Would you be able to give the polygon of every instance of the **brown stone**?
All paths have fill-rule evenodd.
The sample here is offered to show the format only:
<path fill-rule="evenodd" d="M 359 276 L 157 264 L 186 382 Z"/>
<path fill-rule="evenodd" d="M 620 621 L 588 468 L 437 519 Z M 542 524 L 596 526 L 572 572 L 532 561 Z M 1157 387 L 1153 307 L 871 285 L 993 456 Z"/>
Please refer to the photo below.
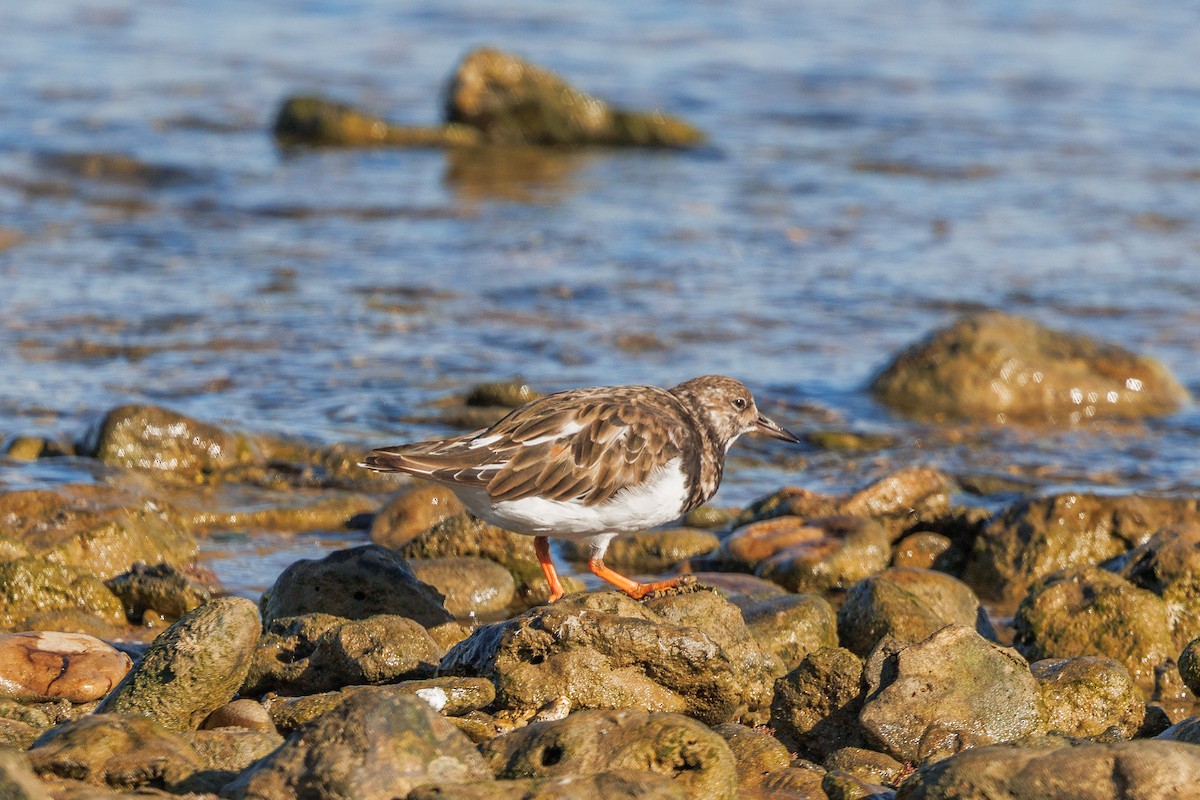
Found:
<path fill-rule="evenodd" d="M 76 704 L 100 699 L 119 683 L 132 666 L 130 657 L 94 637 L 83 634 L 37 631 L 0 636 L 0 697 L 14 699 L 63 698 Z"/>

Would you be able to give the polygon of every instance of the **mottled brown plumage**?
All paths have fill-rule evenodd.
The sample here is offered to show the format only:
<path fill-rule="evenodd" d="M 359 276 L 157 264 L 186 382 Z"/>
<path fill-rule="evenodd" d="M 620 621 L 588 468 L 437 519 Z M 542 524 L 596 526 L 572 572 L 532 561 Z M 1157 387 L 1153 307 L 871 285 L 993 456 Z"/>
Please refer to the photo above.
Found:
<path fill-rule="evenodd" d="M 626 386 L 579 389 L 550 395 L 520 407 L 489 428 L 458 437 L 373 450 L 361 465 L 377 471 L 398 471 L 425 477 L 451 487 L 478 516 L 507 528 L 534 536 L 557 535 L 588 540 L 593 548 L 593 571 L 613 581 L 601 558 L 611 536 L 667 522 L 710 499 L 720 485 L 727 448 L 743 433 L 757 431 L 795 443 L 795 437 L 760 414 L 748 389 L 734 379 L 705 375 L 666 390 L 651 386 Z M 554 570 L 544 559 L 548 580 Z M 553 520 L 562 528 L 549 530 Z"/>

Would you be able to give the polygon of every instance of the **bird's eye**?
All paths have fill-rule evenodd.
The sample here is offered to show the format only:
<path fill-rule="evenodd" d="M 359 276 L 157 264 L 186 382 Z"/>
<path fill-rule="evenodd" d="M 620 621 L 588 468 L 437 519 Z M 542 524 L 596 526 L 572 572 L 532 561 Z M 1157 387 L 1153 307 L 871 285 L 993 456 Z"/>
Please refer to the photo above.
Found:
<path fill-rule="evenodd" d="M 747 406 L 747 402 L 745 398 L 741 397 L 737 397 L 732 400 L 733 406 L 738 410 L 744 410 Z"/>

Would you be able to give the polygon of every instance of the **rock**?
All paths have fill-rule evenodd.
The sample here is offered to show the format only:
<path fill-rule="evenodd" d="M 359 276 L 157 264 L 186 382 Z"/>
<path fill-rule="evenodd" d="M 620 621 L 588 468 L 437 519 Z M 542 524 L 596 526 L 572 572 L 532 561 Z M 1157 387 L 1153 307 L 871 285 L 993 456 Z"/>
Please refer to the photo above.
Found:
<path fill-rule="evenodd" d="M 478 48 L 468 53 L 456 69 L 447 92 L 447 121 L 469 126 L 480 131 L 486 143 L 502 145 L 580 146 L 585 145 L 657 147 L 692 147 L 704 142 L 704 135 L 695 128 L 660 111 L 638 112 L 618 109 L 573 88 L 559 77 L 516 56 L 489 48 Z"/>
<path fill-rule="evenodd" d="M 464 398 L 464 403 L 469 406 L 496 407 L 514 409 L 541 398 L 544 394 L 536 390 L 519 377 L 511 380 L 485 382 L 474 385 L 467 392 Z"/>
<path fill-rule="evenodd" d="M 1165 740 L 1186 742 L 1193 744 L 1200 744 L 1200 716 L 1193 716 L 1184 719 L 1158 734 L 1155 738 Z"/>
<path fill-rule="evenodd" d="M 1100 568 L 1080 567 L 1058 572 L 1036 585 L 1018 608 L 1013 624 L 1015 629 L 1014 646 L 1030 660 L 1084 656 L 1101 656 L 1115 659 L 1123 664 L 1142 691 L 1152 692 L 1155 684 L 1155 668 L 1172 658 L 1177 649 L 1172 637 L 1168 607 L 1157 595 L 1134 586 L 1119 576 Z"/>
<path fill-rule="evenodd" d="M 435 678 L 400 682 L 383 687 L 351 686 L 336 691 L 291 698 L 270 698 L 265 703 L 273 722 L 282 733 L 289 734 L 301 726 L 336 707 L 348 698 L 368 689 L 385 688 L 398 694 L 417 697 L 445 716 L 463 715 L 490 705 L 495 700 L 495 690 L 491 681 L 480 678 L 439 677 Z"/>
<path fill-rule="evenodd" d="M 0 630 L 26 630 L 39 627 L 29 623 L 33 617 L 56 611 L 73 611 L 84 612 L 108 625 L 118 625 L 125 621 L 122 604 L 104 585 L 102 581 L 85 570 L 48 562 L 38 557 L 31 556 L 12 561 L 0 562 Z"/>
<path fill-rule="evenodd" d="M 433 559 L 413 559 L 408 563 L 418 579 L 432 586 L 446 597 L 444 603 L 447 611 L 456 617 L 495 615 L 507 608 L 514 600 L 516 589 L 514 580 L 510 572 L 495 562 L 476 557 L 452 557 Z"/>
<path fill-rule="evenodd" d="M 1047 329 L 1030 320 L 990 310 L 965 316 L 900 354 L 871 384 L 871 390 L 882 403 L 910 415 L 934 419 L 951 418 L 1011 422 L 1076 423 L 1102 417 L 1135 418 L 1170 414 L 1188 399 L 1188 393 L 1159 361 L 1080 335 Z"/>
<path fill-rule="evenodd" d="M 773 736 L 760 730 L 735 723 L 724 723 L 713 728 L 713 732 L 724 738 L 735 758 L 739 787 L 752 787 L 761 786 L 769 773 L 790 767 L 792 762 L 791 754 L 783 744 Z"/>
<path fill-rule="evenodd" d="M 450 489 L 440 485 L 428 482 L 418 482 L 392 497 L 374 517 L 369 534 L 372 542 L 391 548 L 400 547 L 445 518 L 461 513 L 466 509 Z"/>
<path fill-rule="evenodd" d="M 831 605 L 821 596 L 810 594 L 785 594 L 760 598 L 734 598 L 732 602 L 740 608 L 747 627 L 762 649 L 775 654 L 781 661 L 786 670 L 794 669 L 809 653 L 824 647 L 836 647 L 838 643 L 836 615 Z"/>
<path fill-rule="evenodd" d="M 575 800 L 579 798 L 600 798 L 604 800 L 687 800 L 688 796 L 680 785 L 665 775 L 639 770 L 612 770 L 589 775 L 573 775 L 550 778 L 528 778 L 443 786 L 429 786 L 418 788 L 408 795 L 407 800 Z"/>
<path fill-rule="evenodd" d="M 448 652 L 441 665 L 444 674 L 486 677 L 496 683 L 498 707 L 530 714 L 562 697 L 575 709 L 629 708 L 686 713 L 710 724 L 743 720 L 754 722 L 764 715 L 776 662 L 755 649 L 735 607 L 721 610 L 719 597 L 703 604 L 712 626 L 725 628 L 718 639 L 698 626 L 681 605 L 662 604 L 662 615 L 616 591 L 568 596 L 552 605 L 537 607 L 511 620 L 483 626 Z M 738 647 L 726 649 L 721 642 L 739 641 Z M 664 614 L 685 621 L 673 624 Z"/>
<path fill-rule="evenodd" d="M 385 687 L 364 687 L 330 711 L 297 730 L 283 745 L 253 766 L 222 790 L 223 795 L 240 799 L 259 798 L 263 800 L 301 796 L 315 800 L 342 798 L 349 800 L 387 800 L 407 796 L 413 789 L 428 784 L 443 785 L 488 780 L 492 776 L 472 742 L 419 698 L 401 695 Z"/>
<path fill-rule="evenodd" d="M 1123 666 L 1113 659 L 1085 656 L 1076 658 L 1040 660 L 1031 664 L 1031 672 L 1040 684 L 1046 731 L 1079 738 L 1130 739 L 1137 733 L 1145 717 L 1145 701 Z"/>
<path fill-rule="evenodd" d="M 1174 800 L 1192 795 L 1200 777 L 1200 748 L 1185 743 L 1154 740 L 1139 740 L 1107 744 L 1083 744 L 1077 747 L 1057 746 L 1048 748 L 992 746 L 964 751 L 950 758 L 922 767 L 898 790 L 897 800 L 991 800 L 996 797 L 1017 800 L 1042 800 L 1046 798 L 1070 798 L 1074 800 Z"/>
<path fill-rule="evenodd" d="M 409 618 L 392 615 L 377 615 L 360 620 L 351 620 L 326 614 L 311 614 L 272 620 L 254 650 L 240 693 L 255 697 L 269 692 L 291 695 L 327 692 L 349 685 L 389 683 L 407 678 L 429 677 L 435 674 L 442 654 L 436 644 L 420 624 Z"/>
<path fill-rule="evenodd" d="M 954 490 L 954 482 L 944 473 L 928 467 L 906 467 L 889 474 L 846 496 L 821 495 L 801 488 L 787 487 L 753 503 L 741 512 L 735 524 L 739 526 L 780 516 L 796 516 L 808 519 L 838 516 L 866 517 L 880 524 L 888 533 L 889 541 L 923 523 L 933 523 L 951 514 L 950 497 Z"/>
<path fill-rule="evenodd" d="M 849 650 L 835 647 L 819 649 L 807 655 L 800 665 L 776 682 L 771 712 L 771 724 L 780 740 L 793 751 L 822 759 L 841 747 L 863 745 L 858 716 L 863 704 L 863 662 Z"/>
<path fill-rule="evenodd" d="M 719 530 L 728 528 L 733 522 L 737 515 L 737 510 L 728 508 L 704 504 L 687 513 L 682 521 L 686 527 L 708 530 Z"/>
<path fill-rule="evenodd" d="M 830 800 L 894 800 L 894 793 L 884 786 L 867 781 L 854 774 L 837 769 L 827 771 L 822 780 L 821 787 L 826 797 Z"/>
<path fill-rule="evenodd" d="M 11 749 L 0 747 L 0 795 L 7 800 L 50 800 L 50 795 L 45 786 L 39 781 L 29 765 L 28 759 L 24 754 Z"/>
<path fill-rule="evenodd" d="M 195 579 L 176 567 L 163 562 L 152 567 L 140 562 L 133 564 L 129 571 L 109 579 L 104 583 L 123 603 L 126 615 L 131 621 L 141 622 L 147 609 L 169 619 L 176 620 L 188 612 L 210 600 L 213 594 L 213 588 Z"/>
<path fill-rule="evenodd" d="M 1185 641 L 1200 630 L 1200 521 L 1162 528 L 1121 558 L 1118 572 L 1136 586 L 1156 593 L 1166 602 L 1177 641 Z"/>
<path fill-rule="evenodd" d="M 0 699 L 31 700 L 46 698 L 62 698 L 74 703 L 85 703 L 103 698 L 125 675 L 133 664 L 129 656 L 94 637 L 81 634 L 38 631 L 0 636 Z"/>
<path fill-rule="evenodd" d="M 718 548 L 720 544 L 719 538 L 712 532 L 691 528 L 662 529 L 623 535 L 613 539 L 605 556 L 605 563 L 615 568 L 656 572 L 667 569 L 691 558 L 702 556 Z M 565 539 L 560 545 L 565 557 L 570 560 L 585 561 L 590 557 L 589 547 Z"/>
<path fill-rule="evenodd" d="M 249 487 L 242 481 L 267 482 L 278 480 L 263 468 L 246 469 L 247 474 L 225 473 L 223 477 L 228 483 L 176 491 L 171 497 L 178 511 L 186 520 L 191 530 L 199 534 L 233 530 L 246 531 L 323 532 L 361 528 L 378 508 L 378 502 L 367 495 L 328 488 L 312 489 L 285 485 L 284 489 L 268 489 Z M 269 466 L 284 471 L 284 467 L 268 462 Z M 295 478 L 295 482 L 303 482 L 303 478 Z"/>
<path fill-rule="evenodd" d="M 132 672 L 101 703 L 98 712 L 148 716 L 170 731 L 195 730 L 210 713 L 231 700 L 244 679 L 261 629 L 257 610 L 252 602 L 243 598 L 227 597 L 214 600 L 190 612 L 157 637 Z"/>
<path fill-rule="evenodd" d="M 219 707 L 209 714 L 201 725 L 201 730 L 212 730 L 224 728 L 240 728 L 275 733 L 276 728 L 267 709 L 259 702 L 248 699 L 236 699 Z"/>
<path fill-rule="evenodd" d="M 1035 581 L 1063 568 L 1093 565 L 1121 554 L 1147 540 L 1152 532 L 1164 526 L 1200 518 L 1200 500 L 1133 496 L 1109 496 L 1069 493 L 1019 502 L 991 521 L 977 538 L 963 579 L 986 599 L 1011 602 L 1018 600 Z"/>
<path fill-rule="evenodd" d="M 444 519 L 397 550 L 402 557 L 415 560 L 449 557 L 479 557 L 498 563 L 511 573 L 515 581 L 517 596 L 523 605 L 530 606 L 545 602 L 549 596 L 549 589 L 533 548 L 533 538 L 508 531 L 486 523 L 465 512 Z M 568 593 L 584 589 L 583 583 L 572 576 L 561 575 L 563 586 Z"/>
<path fill-rule="evenodd" d="M 860 580 L 886 568 L 891 556 L 887 534 L 878 524 L 867 519 L 852 517 L 829 517 L 808 521 L 804 527 L 813 533 L 808 541 L 798 542 L 776 552 L 758 565 L 754 574 L 776 583 L 793 592 L 820 592 L 847 588 Z M 732 537 L 752 535 L 740 531 Z"/>
<path fill-rule="evenodd" d="M 547 777 L 590 774 L 617 769 L 646 769 L 668 775 L 683 787 L 685 796 L 732 800 L 736 796 L 737 776 L 735 757 L 723 738 L 691 718 L 671 713 L 654 713 L 626 710 L 581 710 L 560 721 L 535 723 L 488 742 L 483 749 L 485 759 L 498 778 Z"/>
<path fill-rule="evenodd" d="M 971 589 L 951 576 L 930 570 L 902 567 L 893 567 L 859 582 L 850 589 L 837 615 L 839 640 L 845 647 L 865 658 L 881 639 L 889 635 L 900 641 L 912 643 L 924 640 L 948 624 L 971 626 L 985 638 L 995 640 L 996 635 L 984 609 Z"/>
<path fill-rule="evenodd" d="M 831 753 L 824 761 L 825 768 L 831 771 L 838 770 L 849 774 L 868 783 L 896 787 L 907 776 L 908 771 L 904 764 L 883 753 L 857 747 L 845 747 Z"/>
<path fill-rule="evenodd" d="M 449 147 L 481 144 L 483 138 L 480 132 L 466 125 L 410 126 L 393 123 L 345 104 L 314 95 L 300 95 L 286 98 L 277 113 L 273 126 L 273 135 L 282 146 L 343 147 Z"/>
<path fill-rule="evenodd" d="M 986 640 L 970 627 L 951 624 L 918 644 L 881 644 L 872 655 L 867 667 L 868 695 L 858 719 L 869 742 L 901 761 L 913 763 L 935 760 L 967 748 L 1016 740 L 1039 731 L 1041 713 L 1039 688 L 1026 663 L 1016 652 Z"/>
<path fill-rule="evenodd" d="M 177 788 L 181 791 L 196 792 L 215 792 L 260 759 L 270 754 L 284 743 L 284 738 L 273 730 L 267 731 L 224 727 L 225 728 L 188 732 L 182 735 L 192 746 L 204 765 L 204 770 L 195 774 L 186 780 Z"/>
<path fill-rule="evenodd" d="M 937 533 L 926 531 L 918 531 L 903 537 L 894 547 L 892 565 L 898 567 L 911 567 L 925 569 L 942 568 L 954 555 L 952 550 L 953 542 L 950 538 Z"/>
<path fill-rule="evenodd" d="M 780 586 L 772 582 L 746 573 L 728 572 L 696 571 L 688 573 L 704 588 L 715 591 L 722 596 L 736 603 L 747 603 L 790 594 Z"/>
<path fill-rule="evenodd" d="M 264 624 L 268 625 L 276 619 L 317 612 L 353 619 L 360 619 L 380 614 L 391 614 L 409 617 L 428 627 L 451 621 L 452 617 L 442 605 L 442 597 L 431 587 L 416 578 L 404 558 L 389 549 L 373 544 L 333 552 L 321 560 L 298 560 L 285 569 L 262 598 L 261 605 Z"/>
<path fill-rule="evenodd" d="M 803 766 L 794 766 L 774 771 L 767 776 L 758 791 L 742 792 L 745 799 L 760 797 L 764 800 L 773 800 L 777 798 L 789 800 L 827 800 L 828 796 L 822 786 L 826 771 L 813 763 Z"/>
<path fill-rule="evenodd" d="M 84 452 L 103 462 L 126 468 L 151 471 L 161 476 L 195 482 L 211 478 L 241 465 L 261 460 L 261 454 L 255 444 L 247 437 L 227 431 L 215 425 L 190 418 L 161 407 L 146 405 L 127 405 L 110 410 L 83 448 Z"/>
<path fill-rule="evenodd" d="M 37 489 L 0 493 L 0 516 L 8 533 L 15 535 L 29 554 L 45 562 L 86 569 L 93 576 L 105 579 L 129 570 L 134 563 L 186 563 L 194 560 L 198 552 L 195 540 L 163 509 L 161 500 L 99 484 L 68 484 L 49 489 Z"/>
<path fill-rule="evenodd" d="M 1182 679 L 1192 694 L 1200 697 L 1200 638 L 1195 638 L 1185 647 L 1178 660 L 1178 666 Z"/>
<path fill-rule="evenodd" d="M 172 787 L 180 784 L 203 766 L 202 760 L 191 745 L 180 735 L 168 731 L 154 721 L 145 717 L 110 714 L 96 714 L 55 727 L 39 738 L 28 752 L 31 765 L 38 774 L 78 780 L 122 790 L 129 790 L 144 786 Z"/>

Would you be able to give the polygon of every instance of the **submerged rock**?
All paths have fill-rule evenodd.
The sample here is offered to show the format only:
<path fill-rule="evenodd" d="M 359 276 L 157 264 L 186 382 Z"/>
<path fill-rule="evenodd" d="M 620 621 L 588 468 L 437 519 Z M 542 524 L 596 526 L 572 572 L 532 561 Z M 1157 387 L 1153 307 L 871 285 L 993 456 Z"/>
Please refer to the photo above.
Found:
<path fill-rule="evenodd" d="M 990 746 L 969 750 L 920 769 L 900 788 L 896 800 L 994 800 L 1043 800 L 1047 798 L 1071 798 L 1075 800 L 1171 800 L 1191 796 L 1200 781 L 1200 748 L 1190 744 L 1155 740 L 1139 740 L 1109 744 L 1085 744 L 1072 747 L 1060 742 L 1041 747 Z"/>
<path fill-rule="evenodd" d="M 483 137 L 479 131 L 466 125 L 410 126 L 388 121 L 349 105 L 314 95 L 299 95 L 286 98 L 277 113 L 273 126 L 273 134 L 279 143 L 286 146 L 303 145 L 318 147 L 440 147 L 476 145 L 482 143 Z"/>
<path fill-rule="evenodd" d="M 492 776 L 480 754 L 468 738 L 419 698 L 401 695 L 384 687 L 366 687 L 295 732 L 282 746 L 261 760 L 222 790 L 223 795 L 244 800 L 255 798 L 263 800 L 301 796 L 318 800 L 392 800 L 426 784 L 455 784 L 490 780 Z"/>
<path fill-rule="evenodd" d="M 1066 567 L 1093 565 L 1118 555 L 1146 541 L 1154 531 L 1165 526 L 1200 519 L 1200 500 L 1193 498 L 1165 498 L 1068 493 L 1020 501 L 987 524 L 976 542 L 963 578 L 985 598 L 1014 602 L 1037 580 Z"/>
<path fill-rule="evenodd" d="M 1188 399 L 1188 393 L 1159 361 L 1084 336 L 1047 329 L 1030 320 L 994 311 L 967 315 L 902 353 L 873 381 L 871 390 L 880 401 L 905 413 L 924 418 L 960 418 L 999 421 L 1073 423 L 1101 417 L 1132 418 L 1170 414 Z"/>
<path fill-rule="evenodd" d="M 907 645 L 886 639 L 872 654 L 867 667 L 868 697 L 858 718 L 868 740 L 895 758 L 910 764 L 943 758 L 966 748 L 1011 741 L 1039 732 L 1041 721 L 1040 690 L 1025 661 L 1014 651 L 984 639 L 971 627 L 951 624 L 919 643 Z"/>
<path fill-rule="evenodd" d="M 616 769 L 648 770 L 666 775 L 683 787 L 685 796 L 729 800 L 736 796 L 737 774 L 735 757 L 723 738 L 691 718 L 677 714 L 626 710 L 584 710 L 558 721 L 535 723 L 489 742 L 483 747 L 485 758 L 498 778 L 550 777 L 600 773 Z"/>
<path fill-rule="evenodd" d="M 334 552 L 320 560 L 301 559 L 287 566 L 261 600 L 263 623 L 267 625 L 277 619 L 317 612 L 352 619 L 360 619 L 380 614 L 391 614 L 408 617 L 429 628 L 453 620 L 442 604 L 442 596 L 432 587 L 417 579 L 405 559 L 392 550 L 375 545 L 365 545 Z"/>
<path fill-rule="evenodd" d="M 904 642 L 920 642 L 947 625 L 956 624 L 972 627 L 985 638 L 994 640 L 996 636 L 985 610 L 969 587 L 949 575 L 929 570 L 901 567 L 893 567 L 855 584 L 847 594 L 838 613 L 838 636 L 843 645 L 863 657 L 867 656 L 878 642 L 887 635 Z"/>
<path fill-rule="evenodd" d="M 269 692 L 291 695 L 326 692 L 349 685 L 388 683 L 407 678 L 429 677 L 435 674 L 442 653 L 421 624 L 409 618 L 392 615 L 377 615 L 360 620 L 351 620 L 326 614 L 311 614 L 275 619 L 268 626 L 255 648 L 241 691 L 244 695 L 257 696 Z"/>
<path fill-rule="evenodd" d="M 18 633 L 0 637 L 0 699 L 29 701 L 50 698 L 61 698 L 76 704 L 99 700 L 123 679 L 133 663 L 129 656 L 94 637 L 82 634 L 40 631 Z"/>
<path fill-rule="evenodd" d="M 1136 684 L 1148 693 L 1154 691 L 1156 667 L 1172 659 L 1177 650 L 1172 636 L 1167 605 L 1157 595 L 1134 586 L 1120 576 L 1099 568 L 1081 567 L 1056 573 L 1035 586 L 1018 608 L 1013 624 L 1015 629 L 1014 646 L 1030 660 L 1092 656 L 1113 658 L 1123 664 Z"/>
<path fill-rule="evenodd" d="M 195 730 L 211 712 L 231 700 L 244 679 L 250 663 L 250 657 L 261 629 L 257 610 L 252 602 L 243 598 L 228 597 L 214 600 L 188 613 L 154 640 L 136 667 L 104 700 L 98 709 L 100 713 L 137 714 L 149 717 L 169 730 Z"/>
<path fill-rule="evenodd" d="M 709 724 L 738 720 L 761 721 L 770 702 L 771 682 L 782 670 L 778 661 L 756 649 L 736 607 L 707 592 L 659 599 L 653 608 L 614 592 L 569 596 L 552 605 L 535 608 L 511 620 L 478 628 L 468 639 L 453 647 L 442 661 L 443 673 L 486 677 L 495 681 L 498 707 L 530 714 L 562 697 L 574 709 L 628 708 L 685 713 Z"/>

